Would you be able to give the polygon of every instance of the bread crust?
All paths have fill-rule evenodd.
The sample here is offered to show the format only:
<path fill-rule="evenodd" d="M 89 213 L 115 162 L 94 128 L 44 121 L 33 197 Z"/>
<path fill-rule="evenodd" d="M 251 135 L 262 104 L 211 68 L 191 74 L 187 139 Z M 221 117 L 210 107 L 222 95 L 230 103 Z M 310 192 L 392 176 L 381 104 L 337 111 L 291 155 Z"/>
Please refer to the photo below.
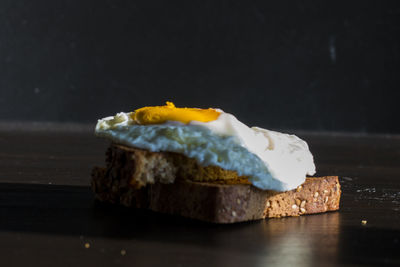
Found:
<path fill-rule="evenodd" d="M 112 145 L 108 151 L 106 160 L 107 164 L 106 168 L 95 167 L 92 172 L 92 189 L 100 201 L 113 203 L 131 207 L 149 209 L 158 212 L 173 214 L 215 223 L 232 223 L 260 219 L 291 216 L 295 216 L 339 210 L 341 191 L 338 176 L 330 176 L 315 178 L 310 177 L 300 186 L 293 190 L 282 192 L 260 190 L 249 184 L 246 178 L 235 176 L 230 173 L 223 179 L 213 179 L 209 182 L 199 182 L 189 173 L 185 178 L 184 168 L 180 169 L 177 163 L 185 162 L 184 156 L 173 153 L 162 152 L 156 153 L 143 150 L 116 145 Z"/>

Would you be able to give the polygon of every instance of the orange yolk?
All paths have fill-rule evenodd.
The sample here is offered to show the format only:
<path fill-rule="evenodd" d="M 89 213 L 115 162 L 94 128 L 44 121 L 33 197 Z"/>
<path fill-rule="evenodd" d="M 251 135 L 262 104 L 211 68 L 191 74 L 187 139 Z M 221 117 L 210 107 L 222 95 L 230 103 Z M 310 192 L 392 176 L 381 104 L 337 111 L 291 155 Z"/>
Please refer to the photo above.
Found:
<path fill-rule="evenodd" d="M 145 107 L 138 109 L 131 115 L 133 120 L 142 125 L 153 124 L 161 124 L 167 121 L 178 121 L 186 124 L 192 121 L 208 122 L 216 120 L 220 114 L 217 110 L 209 108 L 210 109 L 190 108 L 176 108 L 172 102 L 166 102 L 166 106 L 159 106 Z"/>

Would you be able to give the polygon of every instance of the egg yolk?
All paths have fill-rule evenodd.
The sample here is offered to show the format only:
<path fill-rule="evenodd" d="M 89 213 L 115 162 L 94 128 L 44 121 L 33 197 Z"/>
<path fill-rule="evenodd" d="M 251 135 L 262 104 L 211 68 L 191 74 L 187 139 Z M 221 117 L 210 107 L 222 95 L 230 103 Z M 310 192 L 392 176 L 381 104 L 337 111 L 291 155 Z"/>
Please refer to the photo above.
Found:
<path fill-rule="evenodd" d="M 208 122 L 216 120 L 220 114 L 217 110 L 209 108 L 210 109 L 190 108 L 176 108 L 172 102 L 166 102 L 166 106 L 157 106 L 145 107 L 138 109 L 131 115 L 133 120 L 142 125 L 153 124 L 161 124 L 167 121 L 178 121 L 186 124 L 192 121 Z"/>

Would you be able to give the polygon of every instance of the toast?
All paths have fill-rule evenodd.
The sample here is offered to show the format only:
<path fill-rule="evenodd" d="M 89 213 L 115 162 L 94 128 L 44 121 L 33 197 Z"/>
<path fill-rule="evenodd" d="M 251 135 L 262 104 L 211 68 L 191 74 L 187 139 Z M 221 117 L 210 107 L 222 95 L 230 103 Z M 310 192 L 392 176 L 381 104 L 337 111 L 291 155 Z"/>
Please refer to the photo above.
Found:
<path fill-rule="evenodd" d="M 112 144 L 106 154 L 106 168 L 97 167 L 93 168 L 91 185 L 97 199 L 104 202 L 119 204 L 130 207 L 141 208 L 163 213 L 174 214 L 215 223 L 232 223 L 260 219 L 291 216 L 296 216 L 338 210 L 340 201 L 341 191 L 338 176 L 330 176 L 315 178 L 308 177 L 305 182 L 294 190 L 279 192 L 268 190 L 261 190 L 251 185 L 245 176 L 238 176 L 236 172 L 225 170 L 214 166 L 202 167 L 194 160 L 177 153 L 165 152 L 152 152 L 120 145 Z"/>

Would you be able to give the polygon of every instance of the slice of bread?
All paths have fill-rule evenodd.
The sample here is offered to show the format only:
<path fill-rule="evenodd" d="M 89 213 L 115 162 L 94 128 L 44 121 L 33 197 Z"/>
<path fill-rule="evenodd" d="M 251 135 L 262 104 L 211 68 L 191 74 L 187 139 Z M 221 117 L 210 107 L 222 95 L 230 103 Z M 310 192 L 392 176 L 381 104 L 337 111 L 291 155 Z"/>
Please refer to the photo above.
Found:
<path fill-rule="evenodd" d="M 108 172 L 115 176 L 128 176 L 129 184 L 138 189 L 148 184 L 153 184 L 157 182 L 164 183 L 173 183 L 177 180 L 189 180 L 199 182 L 208 182 L 230 184 L 245 183 L 250 184 L 247 177 L 238 175 L 235 171 L 225 170 L 215 166 L 208 166 L 204 167 L 198 164 L 196 160 L 178 153 L 166 152 L 152 152 L 145 150 L 114 144 L 112 144 L 106 152 L 106 164 Z"/>
<path fill-rule="evenodd" d="M 203 167 L 199 165 L 195 161 L 177 153 L 161 152 L 151 152 L 119 145 L 112 145 L 107 152 L 106 168 L 94 167 L 92 174 L 92 188 L 98 199 L 105 202 L 116 203 L 131 207 L 144 208 L 159 212 L 179 215 L 191 218 L 218 223 L 230 223 L 267 218 L 293 216 L 331 211 L 339 209 L 341 191 L 337 175 L 317 178 L 307 178 L 305 183 L 293 190 L 284 192 L 264 191 L 253 187 L 248 181 L 246 177 L 240 177 L 234 172 L 221 169 L 217 167 Z"/>

